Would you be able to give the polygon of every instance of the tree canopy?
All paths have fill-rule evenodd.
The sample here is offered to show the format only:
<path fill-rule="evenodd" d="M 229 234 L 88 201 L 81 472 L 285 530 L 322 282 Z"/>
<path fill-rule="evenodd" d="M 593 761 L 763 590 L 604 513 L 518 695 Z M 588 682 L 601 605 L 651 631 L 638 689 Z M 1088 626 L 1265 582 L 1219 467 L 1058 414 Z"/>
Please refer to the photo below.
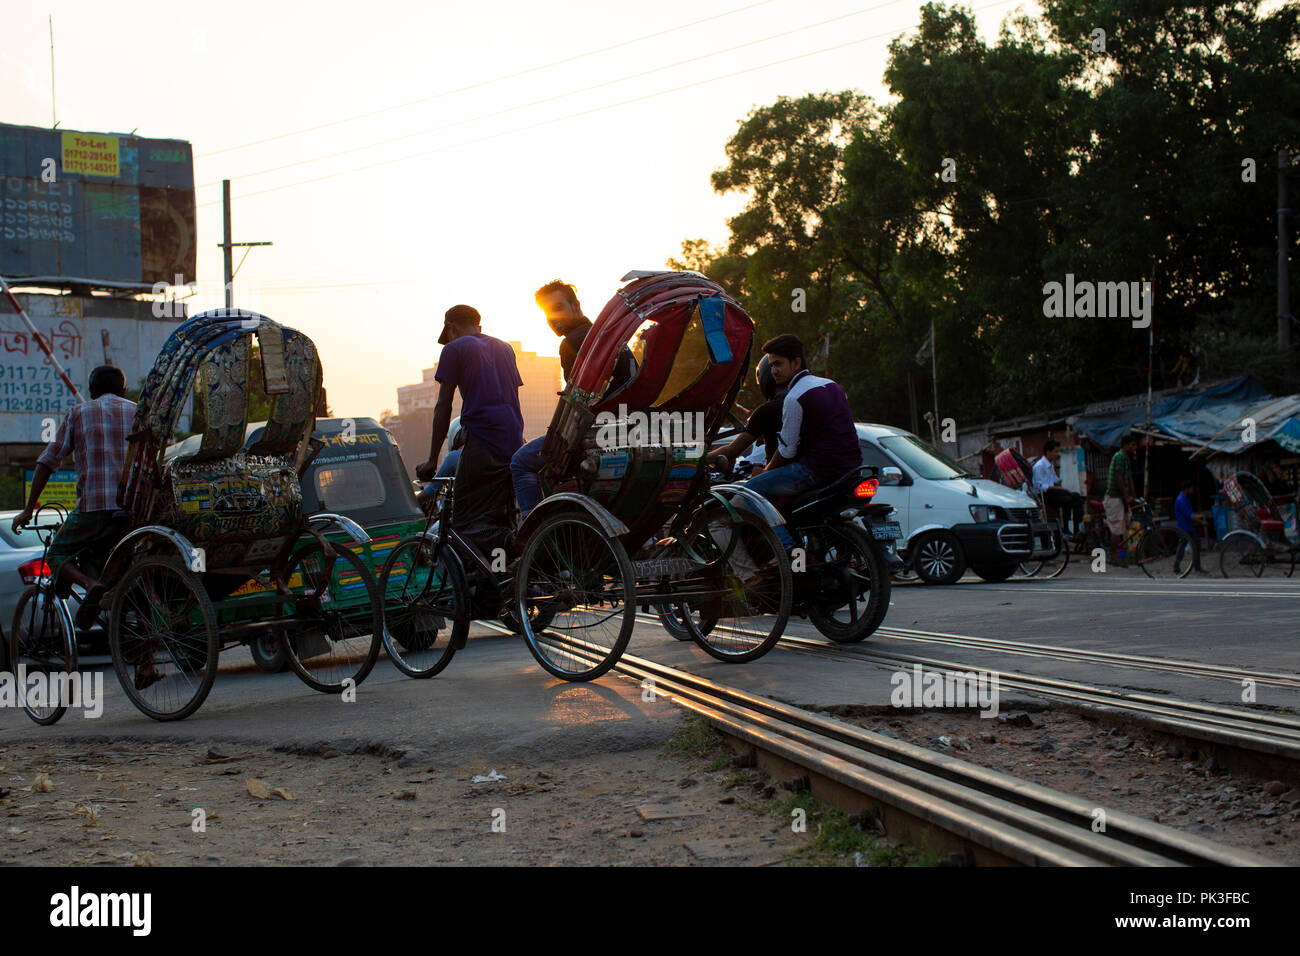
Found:
<path fill-rule="evenodd" d="M 1145 389 L 1148 333 L 1125 317 L 1046 316 L 1045 287 L 1049 282 L 1151 283 L 1156 388 L 1234 374 L 1253 373 L 1278 392 L 1300 389 L 1296 346 L 1285 354 L 1276 343 L 1276 154 L 1300 142 L 1300 8 L 1289 4 L 1262 16 L 1258 2 L 1171 3 L 1146 0 L 1098 0 L 1087 5 L 1045 0 L 1041 17 L 1020 14 L 1003 22 L 995 42 L 983 41 L 969 9 L 932 3 L 924 6 L 919 28 L 891 44 L 885 78 L 892 99 L 882 106 L 856 90 L 785 97 L 754 109 L 726 144 L 727 165 L 711 174 L 714 189 L 747 196 L 724 248 L 689 239 L 669 265 L 704 270 L 741 297 L 763 338 L 789 330 L 804 339 L 813 365 L 828 340 L 827 371 L 847 388 L 858 417 L 913 426 L 932 401 L 927 343 L 933 322 L 940 414 L 963 424 L 1073 405 Z"/>

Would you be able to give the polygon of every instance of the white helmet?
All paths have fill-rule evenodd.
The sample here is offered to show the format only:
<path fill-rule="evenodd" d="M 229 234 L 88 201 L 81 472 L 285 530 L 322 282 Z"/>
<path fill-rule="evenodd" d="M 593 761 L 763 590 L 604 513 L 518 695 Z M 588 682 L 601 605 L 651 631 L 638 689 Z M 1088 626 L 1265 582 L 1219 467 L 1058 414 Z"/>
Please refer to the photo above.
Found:
<path fill-rule="evenodd" d="M 464 443 L 464 435 L 462 431 L 460 416 L 457 416 L 450 424 L 447 436 L 449 453 L 462 447 Z"/>

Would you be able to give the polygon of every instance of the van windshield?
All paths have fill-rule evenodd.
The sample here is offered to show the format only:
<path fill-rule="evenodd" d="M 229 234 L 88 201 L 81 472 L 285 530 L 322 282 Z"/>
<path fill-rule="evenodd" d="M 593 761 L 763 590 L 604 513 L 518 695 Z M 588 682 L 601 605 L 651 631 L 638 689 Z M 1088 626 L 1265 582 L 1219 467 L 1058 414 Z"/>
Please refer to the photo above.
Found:
<path fill-rule="evenodd" d="M 899 459 L 921 478 L 935 480 L 945 480 L 973 476 L 956 462 L 932 448 L 913 435 L 882 437 L 879 441 L 884 448 Z"/>

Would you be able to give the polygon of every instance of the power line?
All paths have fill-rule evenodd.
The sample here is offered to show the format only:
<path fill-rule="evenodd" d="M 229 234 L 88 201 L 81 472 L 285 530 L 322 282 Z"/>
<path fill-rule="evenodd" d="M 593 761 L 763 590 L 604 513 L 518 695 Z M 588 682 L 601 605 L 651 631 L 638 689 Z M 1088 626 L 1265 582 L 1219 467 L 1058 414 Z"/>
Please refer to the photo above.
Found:
<path fill-rule="evenodd" d="M 876 11 L 896 4 L 904 0 L 888 0 L 873 6 L 770 35 L 716 51 L 691 57 L 668 64 L 532 101 L 469 117 L 449 123 L 330 153 L 314 156 L 238 176 L 243 180 L 397 143 L 410 139 L 501 116 L 638 79 L 789 36 Z M 199 185 L 200 189 L 221 184 L 219 180 Z"/>
<path fill-rule="evenodd" d="M 551 125 L 568 120 L 617 108 L 782 65 L 878 39 L 896 35 L 902 31 L 885 31 L 879 33 L 740 70 L 608 104 L 571 113 L 551 119 L 461 142 L 326 174 L 320 176 L 241 194 L 238 198 L 242 199 L 390 165 Z M 993 3 L 973 9 L 983 11 L 1010 4 L 1020 0 L 998 0 Z M 199 208 L 215 205 L 214 201 L 198 204 Z M 914 24 L 902 30 L 913 29 L 920 24 Z"/>
<path fill-rule="evenodd" d="M 663 36 L 770 4 L 777 0 L 760 0 L 748 5 L 604 47 L 529 68 L 427 96 L 403 103 L 374 110 L 310 127 L 283 133 L 262 139 L 201 154 L 205 158 L 344 124 L 421 104 L 570 63 Z"/>

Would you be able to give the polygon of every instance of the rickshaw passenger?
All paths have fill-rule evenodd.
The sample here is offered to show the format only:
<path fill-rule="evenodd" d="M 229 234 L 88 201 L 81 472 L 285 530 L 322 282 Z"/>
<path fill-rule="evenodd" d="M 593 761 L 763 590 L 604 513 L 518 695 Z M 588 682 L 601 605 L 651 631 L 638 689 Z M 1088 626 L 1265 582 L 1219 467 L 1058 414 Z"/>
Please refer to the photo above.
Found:
<path fill-rule="evenodd" d="M 555 334 L 561 337 L 559 352 L 564 382 L 567 387 L 579 351 L 593 324 L 583 313 L 573 285 L 556 278 L 535 291 L 535 301 L 545 314 L 547 323 Z M 538 475 L 543 465 L 541 452 L 546 436 L 542 435 L 523 445 L 512 457 L 510 466 L 515 494 L 522 519 L 542 500 Z M 618 355 L 610 387 L 617 388 L 629 381 L 633 373 L 633 358 L 625 346 Z"/>
<path fill-rule="evenodd" d="M 509 467 L 510 458 L 522 443 L 523 421 L 517 393 L 522 384 L 513 351 L 507 343 L 481 333 L 479 312 L 468 305 L 456 305 L 447 311 L 439 344 L 444 346 L 434 379 L 441 383 L 433 421 L 429 459 L 416 469 L 417 478 L 428 481 L 435 474 L 439 451 L 448 431 L 454 394 L 458 387 L 462 395 L 461 426 L 466 438 L 455 475 L 452 526 L 488 557 L 494 548 L 503 544 L 510 527 L 512 488 Z"/>
<path fill-rule="evenodd" d="M 776 453 L 779 433 L 781 429 L 781 415 L 785 389 L 778 389 L 772 374 L 768 356 L 764 355 L 756 368 L 756 380 L 765 399 L 750 415 L 742 429 L 728 445 L 710 455 L 709 462 L 724 475 L 729 475 L 738 459 L 757 465 L 766 465 Z M 747 454 L 756 441 L 763 451 Z"/>
<path fill-rule="evenodd" d="M 66 415 L 55 436 L 38 459 L 26 508 L 13 518 L 12 527 L 15 532 L 30 521 L 49 478 L 69 452 L 73 452 L 77 476 L 77 502 L 50 545 L 46 559 L 58 593 L 65 598 L 74 584 L 88 592 L 76 616 L 77 627 L 92 627 L 105 587 L 71 559 L 87 552 L 94 562 L 102 561 L 125 532 L 127 521 L 117 504 L 118 486 L 128 451 L 128 441 L 137 405 L 125 398 L 125 380 L 121 369 L 107 365 L 94 368 L 89 379 L 90 400 L 74 406 Z"/>
<path fill-rule="evenodd" d="M 846 392 L 837 382 L 811 374 L 805 366 L 803 345 L 796 336 L 784 333 L 763 344 L 777 388 L 787 388 L 782 405 L 782 425 L 777 437 L 777 449 L 764 470 L 748 480 L 747 487 L 770 499 L 787 499 L 831 483 L 862 464 L 861 450 Z"/>

